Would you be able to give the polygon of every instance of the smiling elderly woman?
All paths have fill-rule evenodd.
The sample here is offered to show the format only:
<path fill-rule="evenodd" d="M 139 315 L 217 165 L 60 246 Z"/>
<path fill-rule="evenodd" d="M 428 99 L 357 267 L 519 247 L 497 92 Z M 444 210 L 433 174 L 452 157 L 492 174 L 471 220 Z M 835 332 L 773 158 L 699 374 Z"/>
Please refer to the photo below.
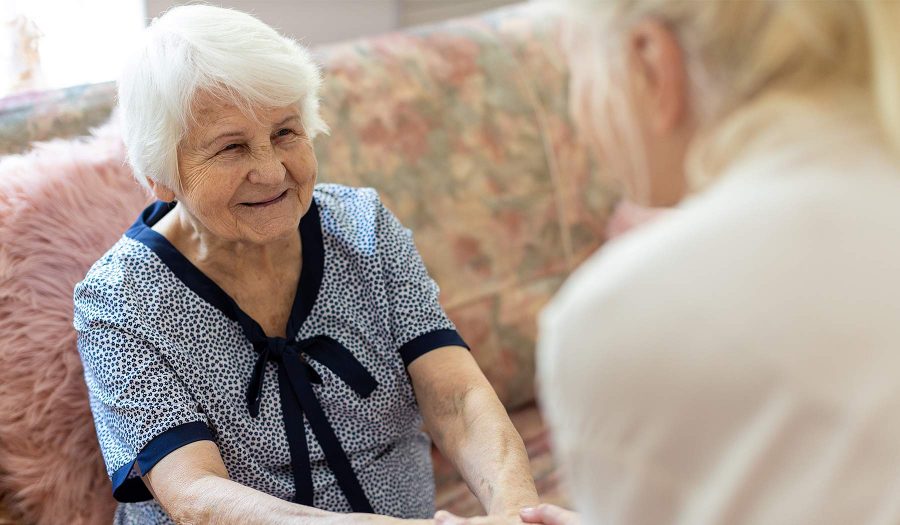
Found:
<path fill-rule="evenodd" d="M 317 164 L 310 140 L 327 128 L 318 113 L 319 72 L 306 51 L 248 14 L 206 6 L 176 7 L 151 25 L 119 84 L 119 100 L 129 161 L 137 178 L 159 198 L 91 269 L 75 291 L 75 324 L 99 440 L 117 501 L 116 523 L 318 523 L 348 521 L 393 522 L 400 518 L 429 518 L 435 510 L 428 437 L 421 431 L 423 418 L 442 451 L 454 462 L 490 514 L 508 517 L 537 500 L 523 445 L 497 398 L 438 303 L 438 288 L 428 275 L 408 233 L 371 190 L 316 184 Z"/>

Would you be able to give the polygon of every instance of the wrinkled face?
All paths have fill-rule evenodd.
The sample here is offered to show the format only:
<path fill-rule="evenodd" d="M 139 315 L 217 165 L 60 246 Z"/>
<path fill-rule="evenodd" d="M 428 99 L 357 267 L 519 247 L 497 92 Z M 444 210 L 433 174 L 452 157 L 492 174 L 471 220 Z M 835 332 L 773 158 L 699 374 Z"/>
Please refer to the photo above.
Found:
<path fill-rule="evenodd" d="M 194 103 L 194 118 L 178 151 L 180 186 L 175 192 L 180 205 L 211 234 L 225 241 L 247 242 L 264 244 L 296 232 L 301 218 L 309 209 L 317 173 L 317 163 L 311 143 L 301 123 L 299 109 L 295 106 L 256 109 L 254 119 L 237 108 L 209 95 L 199 94 Z"/>

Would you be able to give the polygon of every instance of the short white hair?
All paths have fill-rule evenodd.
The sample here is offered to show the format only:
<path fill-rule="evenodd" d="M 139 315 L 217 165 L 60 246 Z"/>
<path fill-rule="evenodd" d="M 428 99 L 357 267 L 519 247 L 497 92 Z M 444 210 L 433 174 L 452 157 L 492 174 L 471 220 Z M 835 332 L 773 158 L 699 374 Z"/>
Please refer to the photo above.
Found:
<path fill-rule="evenodd" d="M 321 84 L 320 71 L 308 50 L 251 15 L 235 10 L 204 5 L 190 5 L 172 8 L 151 23 L 124 68 L 118 84 L 118 103 L 128 161 L 137 180 L 147 188 L 151 179 L 171 189 L 179 186 L 177 151 L 192 118 L 192 104 L 198 92 L 208 92 L 252 115 L 254 108 L 273 108 L 297 105 L 305 132 L 310 139 L 329 130 L 319 114 L 318 92 Z"/>

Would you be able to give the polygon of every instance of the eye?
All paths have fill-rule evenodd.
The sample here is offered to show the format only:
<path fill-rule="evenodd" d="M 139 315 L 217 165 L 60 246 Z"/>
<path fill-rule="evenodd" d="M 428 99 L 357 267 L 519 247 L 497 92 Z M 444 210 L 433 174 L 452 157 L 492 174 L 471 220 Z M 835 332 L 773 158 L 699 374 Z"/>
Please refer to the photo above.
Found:
<path fill-rule="evenodd" d="M 293 130 L 289 128 L 282 128 L 276 132 L 276 136 L 279 137 L 285 137 L 290 136 L 295 134 L 294 130 Z"/>
<path fill-rule="evenodd" d="M 223 149 L 219 151 L 224 152 L 236 150 L 241 145 L 234 143 L 226 145 Z"/>

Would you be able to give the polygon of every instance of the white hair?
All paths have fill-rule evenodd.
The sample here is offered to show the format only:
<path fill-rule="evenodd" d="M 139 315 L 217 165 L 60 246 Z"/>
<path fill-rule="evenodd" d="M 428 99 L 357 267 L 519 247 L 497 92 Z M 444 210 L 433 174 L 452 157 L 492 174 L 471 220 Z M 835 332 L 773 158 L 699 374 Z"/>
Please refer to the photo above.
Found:
<path fill-rule="evenodd" d="M 179 185 L 177 151 L 192 118 L 192 103 L 199 92 L 209 93 L 251 115 L 254 108 L 275 108 L 297 104 L 305 132 L 312 140 L 319 132 L 327 133 L 328 129 L 320 115 L 318 93 L 321 83 L 321 75 L 308 50 L 251 15 L 235 10 L 204 5 L 187 5 L 173 8 L 154 20 L 144 33 L 144 37 L 124 68 L 118 84 L 118 103 L 128 161 L 137 180 L 147 188 L 149 179 L 171 189 Z"/>
<path fill-rule="evenodd" d="M 597 97 L 620 97 L 610 105 L 621 120 L 634 121 L 609 78 L 615 68 L 622 68 L 621 38 L 636 21 L 656 18 L 674 31 L 686 55 L 692 93 L 691 104 L 699 119 L 700 131 L 688 159 L 688 171 L 696 188 L 700 188 L 721 172 L 721 165 L 736 156 L 756 128 L 767 126 L 770 115 L 778 112 L 779 95 L 810 99 L 829 91 L 837 94 L 849 92 L 874 107 L 889 144 L 900 154 L 900 32 L 895 29 L 900 16 L 900 2 L 839 0 L 825 1 L 761 0 L 737 2 L 682 0 L 568 0 L 576 15 L 571 20 L 594 38 L 592 63 L 573 66 L 590 68 L 594 84 L 604 92 L 588 94 Z"/>

